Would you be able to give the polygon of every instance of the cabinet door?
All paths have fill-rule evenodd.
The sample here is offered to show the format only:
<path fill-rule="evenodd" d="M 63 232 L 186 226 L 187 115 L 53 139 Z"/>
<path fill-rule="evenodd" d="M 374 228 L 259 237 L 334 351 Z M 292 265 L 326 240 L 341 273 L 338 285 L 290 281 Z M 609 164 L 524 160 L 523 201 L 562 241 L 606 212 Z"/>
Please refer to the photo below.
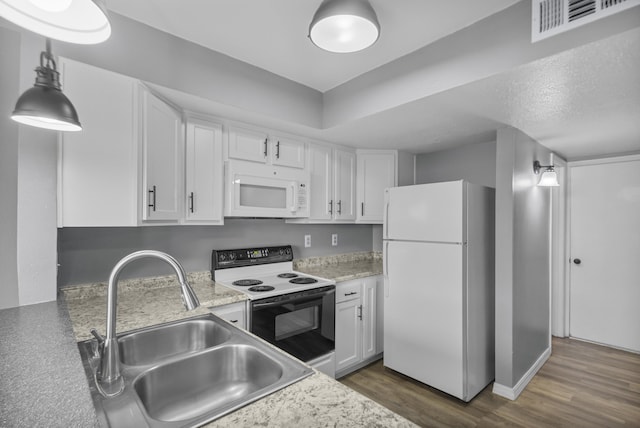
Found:
<path fill-rule="evenodd" d="M 58 159 L 58 227 L 129 227 L 138 225 L 138 163 L 140 159 L 138 152 L 138 83 L 132 78 L 60 57 L 61 81 L 66 95 L 71 99 L 79 112 L 83 128 L 82 132 L 61 132 Z"/>
<path fill-rule="evenodd" d="M 391 151 L 372 152 L 368 151 L 366 152 L 358 152 L 357 157 L 357 222 L 383 224 L 384 196 L 384 189 L 396 186 L 396 154 Z"/>
<path fill-rule="evenodd" d="M 334 208 L 334 219 L 339 220 L 355 220 L 356 216 L 355 204 L 356 202 L 356 155 L 352 152 L 336 149 L 334 152 L 334 198 L 333 202 Z"/>
<path fill-rule="evenodd" d="M 335 346 L 336 364 L 336 372 L 348 367 L 361 361 L 362 349 L 361 322 L 359 317 L 360 311 L 361 299 L 360 298 L 336 304 L 336 312 L 335 316 L 336 322 Z"/>
<path fill-rule="evenodd" d="M 247 129 L 239 128 L 229 128 L 228 155 L 231 158 L 263 163 L 267 163 L 268 145 L 268 136 L 264 133 Z"/>
<path fill-rule="evenodd" d="M 239 302 L 216 307 L 210 308 L 211 312 L 219 317 L 228 321 L 240 328 L 246 329 L 246 306 L 245 302 Z"/>
<path fill-rule="evenodd" d="M 332 149 L 328 147 L 317 145 L 309 145 L 309 152 L 310 189 L 309 196 L 309 220 L 324 220 L 329 221 L 332 219 L 333 211 L 332 209 L 333 205 L 332 197 L 333 193 L 333 174 Z"/>
<path fill-rule="evenodd" d="M 188 118 L 186 134 L 186 160 L 185 164 L 186 170 L 186 193 L 185 197 L 186 209 L 185 221 L 212 224 L 223 224 L 223 172 L 222 149 L 222 125 Z"/>
<path fill-rule="evenodd" d="M 363 280 L 362 287 L 362 303 L 360 311 L 362 319 L 362 341 L 363 345 L 362 358 L 365 359 L 375 356 L 377 352 L 377 286 L 375 277 L 368 277 Z"/>
<path fill-rule="evenodd" d="M 178 220 L 181 216 L 183 189 L 183 143 L 182 122 L 180 114 L 164 102 L 147 91 L 143 89 L 142 98 L 142 131 L 144 199 L 143 206 L 143 220 Z"/>
<path fill-rule="evenodd" d="M 305 167 L 305 143 L 300 142 L 275 136 L 271 138 L 270 153 L 271 163 L 274 165 L 301 168 L 301 169 Z"/>

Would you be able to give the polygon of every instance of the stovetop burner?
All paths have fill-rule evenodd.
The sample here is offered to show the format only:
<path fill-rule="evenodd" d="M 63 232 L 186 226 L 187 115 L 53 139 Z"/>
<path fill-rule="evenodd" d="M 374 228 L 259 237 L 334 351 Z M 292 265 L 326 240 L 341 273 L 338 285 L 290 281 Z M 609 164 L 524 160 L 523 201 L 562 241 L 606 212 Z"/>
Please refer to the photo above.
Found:
<path fill-rule="evenodd" d="M 275 287 L 271 286 L 264 286 L 258 285 L 249 288 L 248 291 L 255 292 L 264 292 L 271 291 L 275 289 Z"/>
<path fill-rule="evenodd" d="M 259 280 L 253 279 L 239 279 L 241 280 L 237 280 L 232 283 L 233 285 L 245 287 L 246 286 L 256 286 L 262 284 L 263 282 Z"/>
<path fill-rule="evenodd" d="M 277 277 L 282 278 L 293 278 L 298 277 L 298 275 L 294 273 L 290 272 L 286 272 L 284 273 L 278 274 Z"/>
<path fill-rule="evenodd" d="M 318 282 L 316 279 L 309 277 L 299 277 L 292 279 L 288 282 L 295 284 L 310 284 Z"/>

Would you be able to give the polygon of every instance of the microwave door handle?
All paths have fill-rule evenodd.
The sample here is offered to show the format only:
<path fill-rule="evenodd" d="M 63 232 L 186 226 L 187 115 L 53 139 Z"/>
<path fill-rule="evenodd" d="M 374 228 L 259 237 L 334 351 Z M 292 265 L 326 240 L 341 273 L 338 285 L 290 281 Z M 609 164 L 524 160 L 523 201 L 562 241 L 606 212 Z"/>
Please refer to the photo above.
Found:
<path fill-rule="evenodd" d="M 296 202 L 298 198 L 297 189 L 296 183 L 292 183 L 290 184 L 291 188 L 291 192 L 292 198 L 290 211 L 293 213 L 297 212 Z"/>

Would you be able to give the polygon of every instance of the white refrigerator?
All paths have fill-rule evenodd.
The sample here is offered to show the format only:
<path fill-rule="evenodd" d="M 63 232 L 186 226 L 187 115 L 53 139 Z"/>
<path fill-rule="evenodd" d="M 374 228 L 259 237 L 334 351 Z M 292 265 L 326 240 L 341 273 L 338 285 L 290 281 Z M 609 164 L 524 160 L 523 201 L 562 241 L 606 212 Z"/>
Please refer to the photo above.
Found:
<path fill-rule="evenodd" d="M 384 366 L 394 370 L 465 401 L 469 401 L 494 379 L 494 189 L 463 181 L 454 181 L 392 188 L 385 190 L 385 214 L 383 230 L 383 255 L 385 287 L 384 298 Z"/>

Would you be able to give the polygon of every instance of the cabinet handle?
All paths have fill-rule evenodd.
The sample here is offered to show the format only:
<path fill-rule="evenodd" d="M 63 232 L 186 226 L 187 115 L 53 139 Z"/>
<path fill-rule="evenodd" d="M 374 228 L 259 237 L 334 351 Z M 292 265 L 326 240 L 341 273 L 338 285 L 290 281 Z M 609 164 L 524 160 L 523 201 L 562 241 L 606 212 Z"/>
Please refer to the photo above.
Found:
<path fill-rule="evenodd" d="M 276 159 L 279 159 L 280 153 L 280 141 L 278 141 L 276 145 Z"/>
<path fill-rule="evenodd" d="M 329 214 L 333 215 L 333 200 L 330 200 L 329 205 Z"/>
<path fill-rule="evenodd" d="M 341 201 L 340 199 L 337 203 L 337 214 L 340 215 L 341 215 Z"/>
<path fill-rule="evenodd" d="M 190 199 L 190 208 L 189 208 L 191 213 L 194 213 L 194 192 L 190 192 L 189 201 Z"/>
<path fill-rule="evenodd" d="M 156 190 L 156 186 L 154 185 L 151 190 L 148 190 L 149 196 L 149 200 L 151 200 L 154 202 L 148 203 L 148 207 L 152 208 L 152 209 L 155 213 L 156 209 L 156 197 L 157 195 Z"/>
<path fill-rule="evenodd" d="M 350 293 L 346 293 L 343 295 L 348 296 L 353 295 L 358 293 L 356 292 L 348 292 Z"/>
<path fill-rule="evenodd" d="M 268 139 L 266 138 L 265 137 L 264 144 L 264 157 L 267 157 L 267 143 Z"/>
<path fill-rule="evenodd" d="M 360 305 L 358 307 L 358 318 L 361 320 L 363 320 L 363 314 L 362 309 L 363 311 L 363 307 L 364 306 Z"/>
<path fill-rule="evenodd" d="M 361 215 L 364 216 L 364 202 L 362 202 L 361 205 Z"/>
<path fill-rule="evenodd" d="M 236 319 L 234 320 L 228 320 L 232 323 L 236 323 L 239 321 Z"/>

